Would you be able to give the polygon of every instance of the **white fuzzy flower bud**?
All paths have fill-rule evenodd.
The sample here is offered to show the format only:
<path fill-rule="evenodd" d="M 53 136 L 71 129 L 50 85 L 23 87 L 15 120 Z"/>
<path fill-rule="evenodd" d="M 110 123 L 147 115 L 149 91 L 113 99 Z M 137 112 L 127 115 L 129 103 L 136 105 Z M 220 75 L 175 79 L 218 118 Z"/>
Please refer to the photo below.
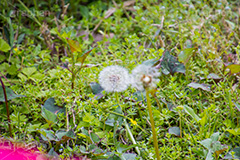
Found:
<path fill-rule="evenodd" d="M 159 77 L 160 75 L 159 70 L 151 66 L 143 64 L 140 64 L 142 65 L 138 65 L 134 70 L 133 68 L 132 75 L 132 86 L 138 89 L 139 90 L 144 90 L 146 88 L 156 88 L 156 83 L 159 82 L 158 76 Z"/>

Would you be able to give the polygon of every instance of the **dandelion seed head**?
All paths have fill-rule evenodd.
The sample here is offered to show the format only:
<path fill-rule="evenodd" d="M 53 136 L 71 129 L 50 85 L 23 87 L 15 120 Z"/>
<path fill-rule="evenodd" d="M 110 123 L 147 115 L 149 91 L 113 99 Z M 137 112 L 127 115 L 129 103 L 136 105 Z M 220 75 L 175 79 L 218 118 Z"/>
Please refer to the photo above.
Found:
<path fill-rule="evenodd" d="M 108 92 L 121 92 L 127 89 L 130 83 L 130 76 L 128 70 L 123 67 L 115 65 L 111 66 L 109 66 L 105 68 L 100 72 L 99 77 L 99 82 L 102 87 Z"/>
<path fill-rule="evenodd" d="M 133 87 L 137 88 L 139 90 L 144 90 L 146 88 L 155 88 L 157 87 L 156 83 L 159 82 L 159 81 L 158 77 L 160 76 L 160 72 L 155 68 L 151 66 L 143 64 L 139 65 L 133 69 L 132 74 L 132 78 L 131 82 Z"/>

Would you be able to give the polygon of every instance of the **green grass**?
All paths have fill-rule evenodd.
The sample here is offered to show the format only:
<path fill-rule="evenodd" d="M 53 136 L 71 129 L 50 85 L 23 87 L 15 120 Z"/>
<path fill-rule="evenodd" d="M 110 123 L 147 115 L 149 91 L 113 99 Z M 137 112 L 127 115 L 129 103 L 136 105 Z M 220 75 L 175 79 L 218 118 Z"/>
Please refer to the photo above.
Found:
<path fill-rule="evenodd" d="M 91 159 L 146 159 L 156 159 L 150 119 L 147 109 L 147 104 L 145 93 L 138 92 L 133 88 L 129 88 L 125 91 L 118 94 L 120 107 L 115 96 L 100 89 L 98 84 L 98 75 L 103 68 L 112 65 L 119 65 L 131 70 L 148 60 L 152 60 L 149 64 L 160 65 L 156 61 L 161 61 L 159 82 L 155 93 L 150 96 L 151 105 L 157 134 L 158 144 L 161 159 L 222 159 L 235 148 L 239 151 L 240 144 L 239 75 L 240 71 L 239 14 L 239 1 L 188 1 L 176 2 L 168 1 L 140 0 L 125 7 L 122 1 L 109 2 L 105 1 L 70 1 L 69 7 L 63 17 L 62 2 L 45 2 L 41 1 L 35 4 L 31 2 L 19 1 L 12 5 L 6 0 L 0 2 L 3 8 L 0 17 L 1 30 L 0 38 L 5 40 L 12 49 L 4 53 L 1 47 L 0 62 L 1 78 L 6 86 L 13 90 L 17 94 L 26 96 L 8 100 L 13 138 L 10 137 L 4 100 L 0 102 L 0 132 L 1 136 L 12 141 L 22 141 L 27 144 L 34 142 L 43 153 L 53 154 L 52 149 L 62 158 L 86 156 Z M 125 125 L 125 119 L 138 145 L 133 144 Z M 94 48 L 84 60 L 80 58 L 83 52 Z M 81 48 L 82 52 L 71 52 L 70 47 L 76 43 L 77 50 Z M 60 109 L 63 113 L 43 110 L 47 107 Z M 114 7 L 117 9 L 105 18 L 107 11 Z M 28 17 L 22 14 L 30 12 L 39 13 Z M 65 138 L 59 138 L 59 133 L 64 131 Z M 71 72 L 74 66 L 75 81 Z M 48 11 L 52 14 L 48 16 L 42 16 Z M 137 146 L 140 151 L 140 156 L 136 151 Z M 75 40 L 69 43 L 66 38 Z M 46 105 L 45 101 L 53 103 Z M 88 35 L 88 39 L 82 34 Z M 81 67 L 80 71 L 76 72 Z"/>

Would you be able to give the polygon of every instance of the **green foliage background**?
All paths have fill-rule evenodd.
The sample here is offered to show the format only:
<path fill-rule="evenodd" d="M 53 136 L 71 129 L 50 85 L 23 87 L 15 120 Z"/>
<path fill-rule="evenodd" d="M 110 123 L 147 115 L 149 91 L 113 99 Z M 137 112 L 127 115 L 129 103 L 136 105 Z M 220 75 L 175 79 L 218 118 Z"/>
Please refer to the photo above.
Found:
<path fill-rule="evenodd" d="M 5 85 L 19 95 L 25 96 L 10 101 L 10 116 L 13 129 L 13 139 L 24 141 L 25 143 L 36 142 L 39 150 L 50 155 L 58 155 L 62 158 L 87 156 L 92 159 L 132 159 L 155 159 L 152 135 L 144 95 L 131 88 L 120 94 L 120 100 L 123 105 L 122 110 L 118 108 L 114 95 L 107 93 L 97 84 L 99 72 L 105 67 L 112 65 L 121 65 L 130 71 L 139 64 L 151 59 L 150 64 L 161 62 L 160 72 L 162 73 L 156 93 L 151 97 L 161 159 L 220 159 L 240 155 L 230 151 L 239 151 L 240 143 L 240 106 L 239 90 L 240 54 L 240 23 L 240 1 L 217 0 L 203 1 L 194 0 L 174 1 L 141 0 L 133 1 L 37 1 L 1 0 L 0 5 L 0 36 L 1 40 L 0 65 L 1 77 Z M 10 140 L 8 129 L 5 105 L 3 99 L 0 103 L 0 135 Z M 122 125 L 124 117 L 128 123 L 141 151 L 141 155 L 137 155 L 124 125 Z M 93 48 L 83 63 L 78 59 L 83 52 Z M 77 69 L 81 67 L 81 71 L 77 73 L 74 81 L 71 70 L 74 66 Z M 70 46 L 75 44 L 82 51 L 71 53 Z M 66 38 L 73 40 L 72 45 Z M 5 47 L 4 40 L 10 47 Z M 137 125 L 132 122 L 136 121 Z"/>

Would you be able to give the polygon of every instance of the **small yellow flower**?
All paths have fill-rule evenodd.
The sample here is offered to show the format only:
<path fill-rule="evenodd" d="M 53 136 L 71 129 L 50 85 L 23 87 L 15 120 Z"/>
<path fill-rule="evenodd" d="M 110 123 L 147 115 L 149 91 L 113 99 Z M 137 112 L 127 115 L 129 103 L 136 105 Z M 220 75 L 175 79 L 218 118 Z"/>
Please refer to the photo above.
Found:
<path fill-rule="evenodd" d="M 137 122 L 135 120 L 131 119 L 130 120 L 133 125 L 137 125 Z"/>
<path fill-rule="evenodd" d="M 13 49 L 13 50 L 16 55 L 20 55 L 21 52 L 17 47 Z"/>

